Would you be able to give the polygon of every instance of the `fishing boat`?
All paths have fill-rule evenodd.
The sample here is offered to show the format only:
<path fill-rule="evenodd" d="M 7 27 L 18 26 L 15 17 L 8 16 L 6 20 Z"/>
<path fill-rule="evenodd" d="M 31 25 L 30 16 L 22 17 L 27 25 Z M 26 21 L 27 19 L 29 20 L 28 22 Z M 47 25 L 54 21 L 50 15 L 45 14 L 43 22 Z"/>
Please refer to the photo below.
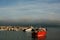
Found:
<path fill-rule="evenodd" d="M 46 28 L 39 28 L 39 29 L 33 32 L 32 33 L 32 37 L 35 38 L 45 39 L 46 37 L 47 32 Z"/>

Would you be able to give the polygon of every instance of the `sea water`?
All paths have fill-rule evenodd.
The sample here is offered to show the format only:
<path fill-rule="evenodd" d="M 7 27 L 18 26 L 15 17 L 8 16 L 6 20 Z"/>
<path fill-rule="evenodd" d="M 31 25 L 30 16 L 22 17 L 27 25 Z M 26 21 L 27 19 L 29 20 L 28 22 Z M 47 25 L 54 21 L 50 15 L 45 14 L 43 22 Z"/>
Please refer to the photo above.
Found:
<path fill-rule="evenodd" d="M 0 31 L 0 40 L 39 40 L 37 39 L 33 39 L 31 36 L 31 32 L 27 32 L 19 31 Z M 60 40 L 60 28 L 56 27 L 48 27 L 47 30 L 48 28 L 47 33 L 47 35 L 46 40 Z"/>

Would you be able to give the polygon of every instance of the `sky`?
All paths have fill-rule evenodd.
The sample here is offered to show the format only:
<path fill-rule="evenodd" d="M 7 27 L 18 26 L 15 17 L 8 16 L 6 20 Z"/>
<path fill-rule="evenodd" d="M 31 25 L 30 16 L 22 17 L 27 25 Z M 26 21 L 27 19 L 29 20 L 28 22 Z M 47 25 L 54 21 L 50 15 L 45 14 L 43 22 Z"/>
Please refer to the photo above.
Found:
<path fill-rule="evenodd" d="M 0 20 L 4 20 L 13 21 L 20 21 L 24 20 L 29 21 L 40 20 L 44 19 L 42 20 L 55 20 L 60 21 L 60 0 L 0 0 Z"/>

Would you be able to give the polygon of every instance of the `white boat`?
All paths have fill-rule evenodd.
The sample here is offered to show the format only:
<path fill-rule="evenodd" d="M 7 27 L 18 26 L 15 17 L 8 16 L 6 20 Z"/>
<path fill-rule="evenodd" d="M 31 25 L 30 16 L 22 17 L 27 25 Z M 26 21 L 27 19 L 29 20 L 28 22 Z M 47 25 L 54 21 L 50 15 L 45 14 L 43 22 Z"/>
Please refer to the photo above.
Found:
<path fill-rule="evenodd" d="M 31 27 L 25 30 L 27 32 L 31 32 L 33 28 L 32 25 Z"/>
<path fill-rule="evenodd" d="M 27 32 L 31 32 L 32 28 L 30 28 L 28 29 L 24 30 Z"/>

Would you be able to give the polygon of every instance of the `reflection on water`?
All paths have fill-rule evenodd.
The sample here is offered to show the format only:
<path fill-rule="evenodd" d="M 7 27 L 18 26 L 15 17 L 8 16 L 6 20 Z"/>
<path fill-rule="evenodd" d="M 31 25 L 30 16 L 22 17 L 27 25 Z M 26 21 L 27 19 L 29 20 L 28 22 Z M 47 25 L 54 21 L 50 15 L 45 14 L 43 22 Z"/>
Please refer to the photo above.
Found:
<path fill-rule="evenodd" d="M 40 40 L 40 38 L 32 38 L 31 36 L 31 32 L 27 32 L 19 31 L 18 32 L 14 31 L 0 31 L 0 40 Z M 48 32 L 47 35 L 46 40 L 60 40 L 60 28 L 48 28 Z"/>
<path fill-rule="evenodd" d="M 46 40 L 46 37 L 42 37 L 44 38 L 32 38 L 32 40 Z"/>

